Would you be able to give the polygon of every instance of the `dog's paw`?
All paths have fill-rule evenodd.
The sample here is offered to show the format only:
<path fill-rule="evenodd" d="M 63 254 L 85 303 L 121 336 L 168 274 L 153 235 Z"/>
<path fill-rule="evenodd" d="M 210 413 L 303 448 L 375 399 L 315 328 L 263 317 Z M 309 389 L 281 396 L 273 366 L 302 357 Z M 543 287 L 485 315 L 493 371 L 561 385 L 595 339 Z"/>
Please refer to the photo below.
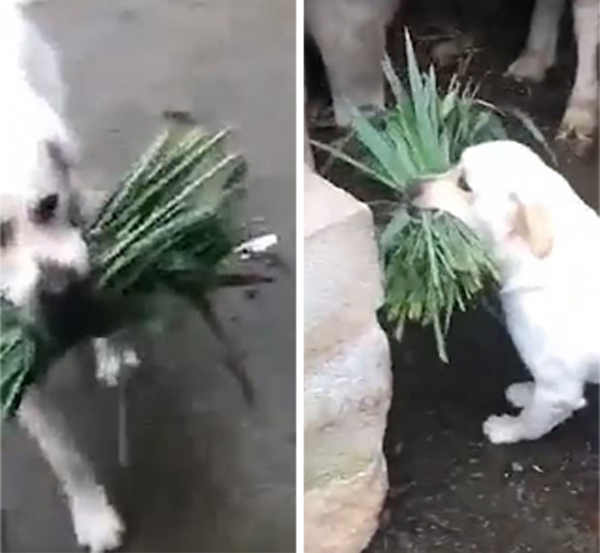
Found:
<path fill-rule="evenodd" d="M 506 389 L 505 394 L 507 401 L 517 408 L 524 408 L 530 401 L 534 393 L 535 385 L 533 382 L 523 382 L 517 383 L 511 385 Z"/>
<path fill-rule="evenodd" d="M 521 424 L 517 417 L 515 417 L 508 415 L 504 415 L 500 416 L 491 416 L 483 423 L 483 432 L 493 444 L 514 443 L 522 439 Z"/>
<path fill-rule="evenodd" d="M 124 531 L 124 526 L 117 512 L 105 501 L 92 504 L 75 504 L 73 508 L 73 519 L 76 538 L 79 545 L 86 548 L 92 553 L 100 553 L 113 550 L 117 548 L 121 545 Z"/>
<path fill-rule="evenodd" d="M 541 82 L 544 78 L 547 70 L 550 64 L 544 55 L 534 52 L 526 52 L 511 64 L 505 73 L 505 75 L 519 81 Z"/>
<path fill-rule="evenodd" d="M 585 101 L 578 101 L 573 98 L 569 103 L 562 120 L 557 136 L 560 141 L 567 141 L 575 153 L 582 156 L 592 145 L 598 124 L 598 109 L 596 104 L 597 100 Z"/>

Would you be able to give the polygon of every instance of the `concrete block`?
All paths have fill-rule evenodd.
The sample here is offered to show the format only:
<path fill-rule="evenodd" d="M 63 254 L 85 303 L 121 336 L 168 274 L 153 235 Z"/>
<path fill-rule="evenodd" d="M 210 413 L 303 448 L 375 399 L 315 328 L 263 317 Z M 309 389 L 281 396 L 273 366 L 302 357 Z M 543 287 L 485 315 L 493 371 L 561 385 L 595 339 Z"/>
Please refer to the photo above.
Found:
<path fill-rule="evenodd" d="M 376 311 L 382 300 L 382 281 L 371 213 L 366 206 L 307 169 L 305 175 L 305 378 L 304 396 L 305 416 L 305 553 L 359 553 L 367 544 L 377 526 L 377 516 L 387 491 L 387 476 L 382 444 L 391 397 L 391 374 L 388 342 L 376 319 Z"/>
<path fill-rule="evenodd" d="M 304 503 L 304 512 L 305 538 L 304 551 L 308 553 L 359 553 L 367 546 L 378 525 L 378 515 L 388 486 L 386 465 L 383 457 L 378 457 L 370 465 L 350 479 L 335 481 L 331 481 L 328 485 L 312 490 L 305 494 Z"/>
<path fill-rule="evenodd" d="M 372 215 L 368 207 L 340 189 L 333 186 L 307 169 L 305 179 L 305 257 L 304 264 L 305 296 L 305 343 L 307 355 L 315 356 L 322 352 L 364 332 L 365 328 L 376 323 L 376 311 L 383 300 L 381 276 L 374 233 Z"/>
<path fill-rule="evenodd" d="M 327 480 L 347 478 L 360 471 L 381 455 L 381 441 L 385 429 L 391 391 L 390 356 L 387 338 L 378 326 L 372 325 L 360 336 L 323 356 L 305 358 L 305 365 L 311 365 L 305 369 L 304 398 L 305 463 L 305 489 L 311 490 Z"/>

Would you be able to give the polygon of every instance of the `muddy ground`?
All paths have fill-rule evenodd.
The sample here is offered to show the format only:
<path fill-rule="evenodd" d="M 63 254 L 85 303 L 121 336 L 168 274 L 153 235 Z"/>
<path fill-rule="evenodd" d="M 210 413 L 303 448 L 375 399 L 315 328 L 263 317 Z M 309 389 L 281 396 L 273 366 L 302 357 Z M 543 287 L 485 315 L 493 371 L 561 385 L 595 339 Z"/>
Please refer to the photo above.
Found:
<path fill-rule="evenodd" d="M 483 309 L 456 318 L 449 337 L 450 366 L 443 366 L 436 357 L 434 343 L 428 331 L 410 328 L 401 344 L 393 343 L 394 396 L 384 445 L 389 467 L 390 491 L 380 518 L 380 527 L 366 551 L 370 553 L 476 552 L 481 553 L 598 553 L 598 388 L 592 386 L 587 392 L 589 406 L 550 435 L 536 442 L 499 447 L 487 443 L 480 428 L 487 415 L 509 411 L 503 394 L 507 384 L 529 378 L 500 322 Z M 462 53 L 460 64 L 471 58 L 465 73 L 481 84 L 480 96 L 501 106 L 516 106 L 527 112 L 550 140 L 555 135 L 573 77 L 574 55 L 569 16 L 565 18 L 558 63 L 542 85 L 520 85 L 502 77 L 503 72 L 518 53 L 526 35 L 531 3 L 506 2 L 501 8 L 493 3 L 485 11 L 461 10 L 461 3 L 451 2 L 458 9 L 430 10 L 442 2 L 414 2 L 398 16 L 390 32 L 390 53 L 401 71 L 404 24 L 410 28 L 420 61 L 427 62 L 436 43 L 463 33 L 472 36 L 472 47 Z M 580 195 L 594 207 L 598 207 L 598 158 L 592 154 L 580 159 L 567 148 L 553 142 L 560 168 Z M 380 192 L 366 189 L 349 173 L 337 165 L 328 173 L 332 180 L 372 203 Z M 312 105 L 322 105 L 326 96 L 321 82 L 311 82 Z M 313 137 L 328 141 L 338 134 L 312 128 Z M 454 64 L 442 72 L 446 77 L 457 68 Z"/>

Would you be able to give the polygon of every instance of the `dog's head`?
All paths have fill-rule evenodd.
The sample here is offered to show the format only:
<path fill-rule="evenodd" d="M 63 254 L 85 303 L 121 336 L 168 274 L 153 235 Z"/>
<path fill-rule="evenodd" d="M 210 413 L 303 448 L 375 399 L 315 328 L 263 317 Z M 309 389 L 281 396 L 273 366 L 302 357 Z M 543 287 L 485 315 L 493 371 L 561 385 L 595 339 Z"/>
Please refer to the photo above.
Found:
<path fill-rule="evenodd" d="M 32 311 L 47 302 L 56 303 L 68 298 L 70 292 L 88 273 L 88 252 L 76 217 L 77 203 L 70 181 L 71 171 L 75 155 L 74 145 L 56 114 L 39 99 L 28 106 L 29 113 L 5 113 L 0 120 L 10 124 L 0 131 L 0 284 L 3 294 L 16 305 Z"/>
<path fill-rule="evenodd" d="M 511 247 L 524 248 L 537 258 L 543 259 L 550 254 L 554 242 L 548 198 L 562 188 L 562 177 L 547 166 L 532 150 L 521 144 L 509 141 L 495 141 L 468 148 L 464 151 L 458 164 L 447 173 L 434 179 L 417 184 L 412 191 L 413 203 L 419 207 L 443 210 L 461 219 L 496 250 L 504 250 Z"/>

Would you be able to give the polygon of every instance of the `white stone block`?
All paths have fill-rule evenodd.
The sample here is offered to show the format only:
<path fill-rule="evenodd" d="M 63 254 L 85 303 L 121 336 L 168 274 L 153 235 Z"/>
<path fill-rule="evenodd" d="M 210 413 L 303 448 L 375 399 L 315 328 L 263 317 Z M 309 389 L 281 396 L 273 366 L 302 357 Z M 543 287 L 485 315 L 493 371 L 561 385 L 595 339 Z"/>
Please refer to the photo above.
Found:
<path fill-rule="evenodd" d="M 379 326 L 371 325 L 364 334 L 321 356 L 305 358 L 304 409 L 305 451 L 305 487 L 309 490 L 328 480 L 350 478 L 381 455 L 381 446 L 391 394 L 390 354 L 387 338 Z"/>
<path fill-rule="evenodd" d="M 372 215 L 368 207 L 307 169 L 305 179 L 305 244 L 304 267 L 305 295 L 304 305 L 306 354 L 313 356 L 363 333 L 365 328 L 376 323 L 376 311 L 383 301 L 382 287 L 377 248 L 375 240 Z"/>
<path fill-rule="evenodd" d="M 305 553 L 359 553 L 366 546 L 377 526 L 377 517 L 387 490 L 387 475 L 382 446 L 391 395 L 390 355 L 387 339 L 377 323 L 376 312 L 382 300 L 382 281 L 371 213 L 366 206 L 313 173 L 307 167 L 305 189 L 305 380 L 304 396 L 305 416 Z"/>
<path fill-rule="evenodd" d="M 304 504 L 304 519 L 305 535 L 304 552 L 309 553 L 359 553 L 366 547 L 377 528 L 382 499 L 386 493 L 388 485 L 385 460 L 381 455 L 362 471 L 358 473 L 351 479 L 332 481 L 320 488 L 305 493 Z"/>

